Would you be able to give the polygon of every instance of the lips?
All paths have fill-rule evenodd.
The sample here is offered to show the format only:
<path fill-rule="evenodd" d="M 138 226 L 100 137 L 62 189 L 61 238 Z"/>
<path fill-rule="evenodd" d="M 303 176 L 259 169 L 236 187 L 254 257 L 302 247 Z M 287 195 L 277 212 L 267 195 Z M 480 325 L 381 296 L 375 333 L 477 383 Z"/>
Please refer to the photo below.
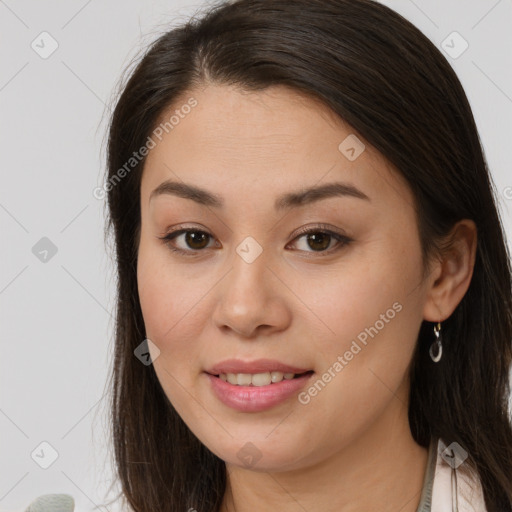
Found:
<path fill-rule="evenodd" d="M 277 383 L 272 383 L 268 385 L 257 386 L 251 385 L 234 385 L 214 375 L 205 372 L 204 375 L 209 385 L 211 391 L 218 401 L 222 403 L 226 406 L 239 412 L 250 413 L 262 412 L 278 406 L 291 399 L 299 393 L 309 383 L 314 373 L 310 371 L 291 379 L 285 379 Z"/>
<path fill-rule="evenodd" d="M 276 371 L 284 373 L 292 373 L 296 375 L 312 371 L 312 368 L 303 368 L 283 363 L 277 360 L 265 359 L 261 359 L 250 361 L 243 361 L 239 359 L 229 359 L 216 364 L 205 371 L 209 374 L 217 376 L 221 374 L 255 374 Z"/>

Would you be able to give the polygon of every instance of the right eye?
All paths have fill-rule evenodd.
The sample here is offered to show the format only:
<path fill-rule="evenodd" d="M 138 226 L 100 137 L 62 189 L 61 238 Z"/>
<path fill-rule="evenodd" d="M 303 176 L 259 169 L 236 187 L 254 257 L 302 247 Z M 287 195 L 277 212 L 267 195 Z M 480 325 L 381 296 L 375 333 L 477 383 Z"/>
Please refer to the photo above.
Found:
<path fill-rule="evenodd" d="M 187 229 L 181 228 L 171 232 L 162 237 L 158 237 L 165 244 L 174 252 L 175 252 L 189 256 L 193 256 L 197 254 L 197 251 L 201 251 L 208 248 L 208 243 L 212 236 L 212 235 L 202 230 L 189 228 Z M 181 242 L 181 247 L 176 245 Z"/>

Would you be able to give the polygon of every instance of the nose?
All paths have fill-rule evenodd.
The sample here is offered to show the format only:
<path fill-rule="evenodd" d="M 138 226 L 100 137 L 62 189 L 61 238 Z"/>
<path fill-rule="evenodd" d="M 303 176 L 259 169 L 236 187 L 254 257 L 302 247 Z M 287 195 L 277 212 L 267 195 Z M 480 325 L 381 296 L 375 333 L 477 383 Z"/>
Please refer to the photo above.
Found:
<path fill-rule="evenodd" d="M 274 332 L 285 330 L 291 322 L 290 292 L 284 283 L 285 279 L 279 275 L 279 265 L 270 265 L 264 250 L 254 261 L 250 262 L 236 254 L 232 260 L 232 268 L 216 289 L 216 305 L 213 315 L 213 320 L 216 326 L 227 333 L 231 331 L 245 338 L 256 338 L 264 334 L 268 335 Z"/>

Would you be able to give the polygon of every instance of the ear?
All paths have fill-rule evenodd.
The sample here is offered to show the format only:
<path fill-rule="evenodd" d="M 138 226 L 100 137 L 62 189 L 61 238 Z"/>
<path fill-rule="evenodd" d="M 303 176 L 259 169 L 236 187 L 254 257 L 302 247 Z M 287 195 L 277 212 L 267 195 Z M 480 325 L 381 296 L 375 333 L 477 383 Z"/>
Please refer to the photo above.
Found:
<path fill-rule="evenodd" d="M 465 219 L 458 222 L 453 228 L 445 240 L 443 252 L 439 259 L 432 263 L 427 292 L 427 297 L 424 307 L 423 315 L 425 320 L 432 322 L 440 322 L 450 317 L 468 290 L 473 273 L 476 255 L 477 237 L 477 229 L 473 220 Z"/>

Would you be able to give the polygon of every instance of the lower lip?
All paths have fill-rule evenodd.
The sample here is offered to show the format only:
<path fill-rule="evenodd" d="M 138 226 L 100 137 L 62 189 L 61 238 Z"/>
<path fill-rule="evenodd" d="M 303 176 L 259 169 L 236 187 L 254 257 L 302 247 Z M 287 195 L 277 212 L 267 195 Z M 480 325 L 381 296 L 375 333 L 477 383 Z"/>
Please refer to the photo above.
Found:
<path fill-rule="evenodd" d="M 314 374 L 312 372 L 293 379 L 285 379 L 280 382 L 262 386 L 243 386 L 233 385 L 228 382 L 224 381 L 219 377 L 205 373 L 217 398 L 226 405 L 241 412 L 260 412 L 271 408 L 283 402 L 300 391 Z"/>

